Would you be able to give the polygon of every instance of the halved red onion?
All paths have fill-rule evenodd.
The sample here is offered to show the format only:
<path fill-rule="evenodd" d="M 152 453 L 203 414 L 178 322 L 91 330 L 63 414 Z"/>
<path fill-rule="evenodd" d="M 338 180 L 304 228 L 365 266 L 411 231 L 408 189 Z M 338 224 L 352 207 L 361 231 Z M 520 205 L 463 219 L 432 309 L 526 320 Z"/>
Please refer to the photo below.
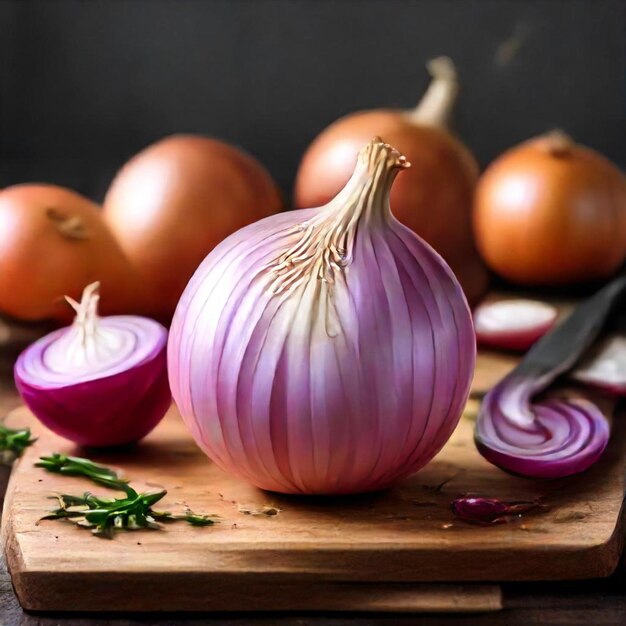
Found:
<path fill-rule="evenodd" d="M 534 345 L 518 366 L 486 395 L 479 411 L 475 433 L 476 446 L 486 459 L 509 472 L 535 478 L 558 478 L 581 472 L 598 460 L 608 443 L 610 431 L 607 419 L 597 406 L 588 400 L 551 397 L 536 402 L 535 397 L 549 387 L 557 377 L 569 371 L 589 349 L 597 339 L 612 314 L 623 305 L 626 288 L 626 276 L 620 276 L 576 308 L 568 318 Z"/>
<path fill-rule="evenodd" d="M 509 299 L 492 302 L 487 302 L 480 305 L 474 311 L 474 325 L 479 346 L 483 346 L 516 351 L 525 351 L 552 328 L 558 316 L 556 308 L 543 302 L 527 299 Z"/>
<path fill-rule="evenodd" d="M 612 394 L 622 396 L 626 396 L 626 334 L 612 334 L 600 341 L 583 359 L 570 374 L 570 378 L 589 386 L 594 387 Z"/>
<path fill-rule="evenodd" d="M 14 374 L 17 387 L 25 403 L 42 423 L 56 433 L 81 445 L 99 447 L 125 444 L 139 440 L 152 430 L 165 414 L 171 403 L 166 364 L 167 329 L 153 320 L 136 316 L 113 316 L 101 318 L 97 316 L 98 282 L 86 287 L 80 304 L 68 299 L 77 312 L 76 319 L 71 326 L 54 331 L 37 341 L 21 353 L 15 365 Z"/>

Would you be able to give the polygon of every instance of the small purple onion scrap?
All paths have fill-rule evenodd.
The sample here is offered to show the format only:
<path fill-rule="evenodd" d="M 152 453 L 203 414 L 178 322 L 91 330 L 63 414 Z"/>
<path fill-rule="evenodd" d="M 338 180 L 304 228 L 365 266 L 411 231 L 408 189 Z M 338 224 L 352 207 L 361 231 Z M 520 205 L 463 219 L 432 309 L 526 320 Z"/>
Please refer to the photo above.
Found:
<path fill-rule="evenodd" d="M 495 498 L 473 497 L 460 497 L 453 501 L 451 507 L 453 512 L 459 519 L 468 523 L 483 525 L 491 525 L 504 523 L 514 516 L 520 516 L 541 506 L 538 501 L 503 501 Z"/>

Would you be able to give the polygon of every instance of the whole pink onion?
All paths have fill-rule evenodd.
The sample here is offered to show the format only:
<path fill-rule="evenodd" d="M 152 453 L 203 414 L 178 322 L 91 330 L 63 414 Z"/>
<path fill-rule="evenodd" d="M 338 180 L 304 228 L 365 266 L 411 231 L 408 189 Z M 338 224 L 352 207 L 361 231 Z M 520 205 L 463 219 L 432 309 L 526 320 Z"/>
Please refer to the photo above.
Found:
<path fill-rule="evenodd" d="M 396 150 L 376 138 L 361 151 L 353 177 L 339 195 L 324 208 L 294 211 L 266 218 L 233 234 L 210 253 L 190 281 L 177 308 L 170 333 L 168 355 L 171 388 L 177 405 L 198 444 L 217 465 L 265 489 L 288 493 L 333 494 L 378 490 L 420 469 L 440 450 L 455 428 L 467 398 L 475 361 L 475 341 L 470 313 L 459 283 L 438 254 L 390 215 L 389 192 L 397 171 L 409 165 Z"/>

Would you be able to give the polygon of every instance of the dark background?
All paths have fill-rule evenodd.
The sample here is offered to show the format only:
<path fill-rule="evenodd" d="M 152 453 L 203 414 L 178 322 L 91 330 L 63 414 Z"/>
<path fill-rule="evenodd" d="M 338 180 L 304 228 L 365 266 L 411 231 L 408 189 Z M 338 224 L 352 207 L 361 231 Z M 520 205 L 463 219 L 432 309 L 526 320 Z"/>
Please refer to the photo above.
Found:
<path fill-rule="evenodd" d="M 317 132 L 340 115 L 357 109 L 381 106 L 409 107 L 418 100 L 429 80 L 423 65 L 430 57 L 448 53 L 457 63 L 463 87 L 456 121 L 458 131 L 484 165 L 506 147 L 557 125 L 623 165 L 626 161 L 626 3 L 620 0 L 36 0 L 0 0 L 0 186 L 31 179 L 69 185 L 91 196 L 101 197 L 117 167 L 130 155 L 161 136 L 175 132 L 203 132 L 234 142 L 260 157 L 287 192 L 290 188 L 300 155 Z"/>

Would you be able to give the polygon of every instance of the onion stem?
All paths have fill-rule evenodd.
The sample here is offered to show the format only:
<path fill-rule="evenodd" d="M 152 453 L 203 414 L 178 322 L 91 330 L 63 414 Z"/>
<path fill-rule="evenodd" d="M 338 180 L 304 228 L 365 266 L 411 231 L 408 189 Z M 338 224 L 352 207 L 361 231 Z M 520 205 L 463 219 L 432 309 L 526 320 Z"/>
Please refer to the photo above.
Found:
<path fill-rule="evenodd" d="M 88 285 L 83 291 L 80 303 L 76 302 L 72 297 L 65 296 L 66 300 L 74 310 L 77 313 L 73 324 L 78 328 L 80 341 L 83 346 L 86 346 L 89 337 L 94 337 L 97 333 L 97 311 L 99 299 L 98 289 L 101 284 L 97 281 Z"/>
<path fill-rule="evenodd" d="M 390 215 L 388 198 L 389 192 L 398 170 L 411 167 L 406 158 L 376 136 L 359 154 L 357 169 L 341 193 L 326 207 L 306 223 L 297 225 L 294 230 L 302 233 L 296 243 L 278 257 L 273 270 L 277 275 L 271 287 L 272 292 L 277 294 L 295 288 L 313 276 L 325 283 L 332 285 L 338 273 L 351 262 L 353 244 L 358 224 L 361 219 L 371 220 L 380 217 L 387 219 Z"/>
<path fill-rule="evenodd" d="M 560 129 L 555 129 L 545 134 L 544 138 L 545 142 L 544 147 L 549 154 L 556 157 L 562 157 L 570 154 L 571 150 L 574 145 L 572 138 Z"/>
<path fill-rule="evenodd" d="M 73 363 L 78 367 L 82 367 L 90 363 L 100 364 L 103 360 L 114 359 L 122 344 L 122 338 L 114 332 L 102 328 L 99 322 L 98 305 L 100 297 L 98 291 L 101 284 L 97 281 L 88 285 L 83 291 L 80 303 L 76 302 L 73 298 L 66 296 L 66 300 L 76 313 L 76 317 L 63 342 L 63 348 L 68 358 L 68 363 Z"/>
<path fill-rule="evenodd" d="M 454 63 L 449 57 L 443 56 L 430 60 L 427 64 L 427 69 L 433 78 L 426 92 L 418 104 L 409 114 L 410 119 L 416 124 L 431 126 L 445 129 L 449 128 L 459 89 L 458 77 Z"/>
<path fill-rule="evenodd" d="M 46 210 L 46 215 L 54 224 L 54 225 L 60 234 L 69 239 L 84 240 L 89 238 L 83 221 L 79 216 L 69 216 L 63 215 L 58 209 L 50 208 Z"/>

